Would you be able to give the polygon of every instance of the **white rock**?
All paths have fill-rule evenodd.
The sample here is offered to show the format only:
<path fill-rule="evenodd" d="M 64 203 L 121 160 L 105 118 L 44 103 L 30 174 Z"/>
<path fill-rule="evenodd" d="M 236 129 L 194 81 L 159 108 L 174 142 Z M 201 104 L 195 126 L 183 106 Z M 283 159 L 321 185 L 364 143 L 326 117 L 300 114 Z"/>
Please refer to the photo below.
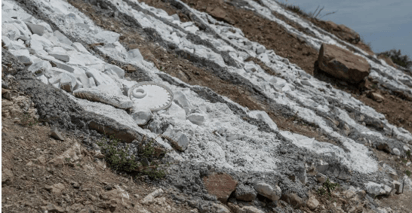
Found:
<path fill-rule="evenodd" d="M 163 194 L 163 190 L 162 189 L 158 189 L 148 195 L 144 198 L 142 199 L 141 203 L 144 204 L 149 204 L 154 202 L 154 198 L 155 198 Z"/>
<path fill-rule="evenodd" d="M 49 83 L 47 77 L 43 75 L 41 75 L 37 77 L 41 82 L 47 85 Z"/>
<path fill-rule="evenodd" d="M 307 203 L 306 203 L 309 208 L 309 209 L 314 210 L 319 206 L 319 201 L 314 197 L 316 196 L 312 196 L 308 199 Z"/>
<path fill-rule="evenodd" d="M 189 140 L 188 140 L 187 136 L 180 131 L 173 129 L 172 125 L 171 127 L 170 125 L 168 128 L 162 135 L 167 137 L 171 139 L 173 144 L 172 145 L 176 147 L 178 150 L 182 151 L 186 150 L 189 144 Z"/>
<path fill-rule="evenodd" d="M 88 69 L 86 70 L 86 74 L 89 78 L 92 77 L 93 77 L 97 86 L 104 85 L 116 85 L 116 82 L 111 78 L 107 75 L 98 71 L 99 70 L 92 69 Z"/>
<path fill-rule="evenodd" d="M 55 47 L 48 53 L 55 58 L 64 62 L 69 62 L 70 60 L 70 58 L 66 51 L 66 50 L 62 49 L 64 48 L 59 47 Z"/>
<path fill-rule="evenodd" d="M 311 87 L 312 87 L 314 86 L 310 83 L 311 82 L 307 80 L 303 80 L 300 82 L 304 85 Z"/>
<path fill-rule="evenodd" d="M 170 117 L 170 116 L 178 120 L 186 120 L 186 113 L 184 109 L 183 109 L 179 106 L 173 102 L 172 102 L 171 106 L 166 110 L 168 116 L 166 117 Z M 160 115 L 164 116 L 166 115 L 162 113 Z"/>
<path fill-rule="evenodd" d="M 42 36 L 44 34 L 45 28 L 44 26 L 40 25 L 38 25 L 30 23 L 26 23 L 26 24 L 30 30 L 33 34 L 38 34 L 36 35 Z"/>
<path fill-rule="evenodd" d="M 261 182 L 257 182 L 254 187 L 257 192 L 262 195 L 272 200 L 272 201 L 276 201 L 279 200 L 282 194 L 281 190 L 279 186 L 272 187 L 271 185 Z"/>
<path fill-rule="evenodd" d="M 400 156 L 400 154 L 401 154 L 399 149 L 395 148 L 392 150 L 394 152 L 392 153 L 398 156 Z"/>
<path fill-rule="evenodd" d="M 7 37 L 11 40 L 14 41 L 16 40 L 22 35 L 17 27 L 10 23 L 3 23 L 2 28 L 2 35 Z"/>
<path fill-rule="evenodd" d="M 179 91 L 175 91 L 177 92 L 174 92 L 174 102 L 184 109 L 185 109 L 186 113 L 188 113 L 188 111 L 191 107 L 191 105 L 189 101 L 183 92 Z"/>
<path fill-rule="evenodd" d="M 15 56 L 19 61 L 25 65 L 31 65 L 33 62 L 32 58 L 28 50 L 26 49 L 21 49 L 19 50 L 9 50 L 11 54 Z"/>
<path fill-rule="evenodd" d="M 365 184 L 366 190 L 366 192 L 369 192 L 367 193 L 373 196 L 377 196 L 385 192 L 383 189 L 383 186 L 380 184 L 372 182 L 369 182 Z"/>
<path fill-rule="evenodd" d="M 405 152 L 411 151 L 410 150 L 410 148 L 406 145 L 404 145 L 403 148 Z"/>
<path fill-rule="evenodd" d="M 54 36 L 61 42 L 68 45 L 72 45 L 72 43 L 65 35 L 60 32 L 61 31 L 56 30 L 54 33 Z"/>
<path fill-rule="evenodd" d="M 193 113 L 188 116 L 187 117 L 188 120 L 193 123 L 198 125 L 202 125 L 205 121 L 205 116 L 203 114 L 197 113 Z"/>
<path fill-rule="evenodd" d="M 109 64 L 106 64 L 105 67 L 105 71 L 108 72 L 112 72 L 116 74 L 120 79 L 123 79 L 125 75 L 125 71 L 117 66 Z"/>
<path fill-rule="evenodd" d="M 84 70 L 77 68 L 73 71 L 73 74 L 76 78 L 78 80 L 81 82 L 83 88 L 89 88 L 91 87 L 90 82 Z"/>
<path fill-rule="evenodd" d="M 128 51 L 127 56 L 128 54 L 128 60 L 130 61 L 132 61 L 136 62 L 136 60 L 139 61 L 143 61 L 143 57 L 140 52 L 139 49 L 135 49 Z"/>
<path fill-rule="evenodd" d="M 61 75 L 60 84 L 61 88 L 68 92 L 72 92 L 77 83 L 76 78 L 72 75 L 66 73 L 62 73 Z"/>
<path fill-rule="evenodd" d="M 266 50 L 266 49 L 263 45 L 259 45 L 256 49 L 256 52 L 258 55 L 265 52 Z"/>
<path fill-rule="evenodd" d="M 263 111 L 254 110 L 252 111 L 251 111 L 247 114 L 251 117 L 257 119 L 264 122 L 269 125 L 269 127 L 273 129 L 273 130 L 277 130 L 278 128 L 275 122 L 273 122 L 273 121 L 267 113 Z"/>
<path fill-rule="evenodd" d="M 75 42 L 71 45 L 78 51 L 84 53 L 88 53 L 87 49 L 80 43 L 79 42 Z"/>
<path fill-rule="evenodd" d="M 90 77 L 89 79 L 89 83 L 90 87 L 96 87 L 97 86 L 93 77 Z"/>
<path fill-rule="evenodd" d="M 248 72 L 254 72 L 258 70 L 256 66 L 254 64 L 250 63 L 246 63 L 244 67 L 244 69 Z"/>
<path fill-rule="evenodd" d="M 152 113 L 150 109 L 139 109 L 135 107 L 132 110 L 132 111 L 131 115 L 136 122 L 137 125 L 143 125 L 147 124 L 147 123 L 152 117 Z"/>
<path fill-rule="evenodd" d="M 36 75 L 43 74 L 47 71 L 51 69 L 52 67 L 50 63 L 51 62 L 41 60 L 36 62 L 31 65 L 29 65 L 31 66 L 27 69 L 33 73 L 38 74 Z"/>

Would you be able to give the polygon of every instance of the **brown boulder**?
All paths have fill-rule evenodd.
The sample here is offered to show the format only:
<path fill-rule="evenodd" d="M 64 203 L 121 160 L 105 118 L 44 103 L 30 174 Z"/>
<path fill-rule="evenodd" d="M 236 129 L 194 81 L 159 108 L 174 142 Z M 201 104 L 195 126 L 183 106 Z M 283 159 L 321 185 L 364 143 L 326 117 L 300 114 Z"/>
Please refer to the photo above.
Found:
<path fill-rule="evenodd" d="M 351 83 L 358 83 L 362 81 L 365 77 L 369 75 L 370 71 L 370 67 L 369 63 L 365 59 L 337 46 L 328 44 L 322 44 L 319 54 L 318 61 L 318 65 L 319 69 L 337 78 L 347 81 Z"/>
<path fill-rule="evenodd" d="M 212 8 L 213 7 L 209 7 L 206 9 L 209 14 L 215 18 L 220 21 L 224 21 L 228 23 L 233 25 L 235 23 L 229 16 L 225 10 L 220 7 L 216 7 Z"/>
<path fill-rule="evenodd" d="M 237 184 L 237 181 L 233 179 L 230 175 L 226 174 L 213 174 L 211 175 L 203 178 L 204 185 L 208 192 L 209 193 L 216 196 L 218 200 L 225 203 L 231 194 L 236 188 Z"/>
<path fill-rule="evenodd" d="M 325 21 L 324 23 L 328 31 L 332 32 L 340 38 L 349 42 L 356 44 L 360 41 L 360 35 L 353 30 L 344 25 L 338 25 L 335 23 L 331 21 Z"/>

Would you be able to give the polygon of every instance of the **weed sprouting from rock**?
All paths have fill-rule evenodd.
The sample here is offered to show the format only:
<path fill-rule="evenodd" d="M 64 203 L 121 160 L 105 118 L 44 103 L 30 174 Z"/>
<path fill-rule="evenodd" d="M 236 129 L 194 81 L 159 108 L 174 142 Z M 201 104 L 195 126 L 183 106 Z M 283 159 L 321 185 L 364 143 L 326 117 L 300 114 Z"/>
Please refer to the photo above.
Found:
<path fill-rule="evenodd" d="M 331 196 L 332 191 L 334 191 L 337 187 L 338 189 L 339 185 L 338 183 L 334 183 L 329 180 L 329 179 L 328 177 L 325 183 L 323 183 L 322 187 L 318 189 L 318 193 L 319 195 L 323 195 L 327 193 L 325 192 L 328 192 L 328 195 Z"/>

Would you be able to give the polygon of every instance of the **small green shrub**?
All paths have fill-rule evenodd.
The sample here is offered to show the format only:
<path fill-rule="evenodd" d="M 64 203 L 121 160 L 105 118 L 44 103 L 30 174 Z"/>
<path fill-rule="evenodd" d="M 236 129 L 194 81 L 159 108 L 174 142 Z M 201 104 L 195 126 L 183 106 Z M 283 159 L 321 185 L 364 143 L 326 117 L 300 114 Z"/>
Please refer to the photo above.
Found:
<path fill-rule="evenodd" d="M 410 58 L 406 55 L 402 55 L 401 50 L 391 49 L 393 50 L 391 50 L 377 54 L 379 55 L 381 54 L 386 56 L 390 58 L 396 64 L 402 67 L 407 68 L 408 68 L 412 66 L 412 62 Z"/>
<path fill-rule="evenodd" d="M 102 149 L 105 156 L 106 161 L 110 167 L 116 171 L 120 172 L 124 172 L 133 175 L 146 175 L 153 179 L 165 178 L 166 173 L 163 169 L 163 165 L 159 161 L 164 157 L 165 151 L 162 149 L 153 145 L 153 141 L 151 140 L 146 143 L 140 143 L 137 155 L 130 155 L 129 145 L 122 143 L 117 139 L 112 136 L 108 139 L 107 138 L 103 139 L 97 143 Z"/>
<path fill-rule="evenodd" d="M 411 171 L 407 170 L 406 169 L 405 173 L 409 178 L 411 175 Z"/>
<path fill-rule="evenodd" d="M 335 189 L 340 186 L 339 185 L 338 183 L 332 183 L 329 179 L 328 177 L 325 183 L 323 183 L 322 188 L 318 189 L 318 193 L 319 195 L 323 195 L 326 194 L 327 191 L 330 198 L 331 195 L 331 192 L 335 190 Z"/>

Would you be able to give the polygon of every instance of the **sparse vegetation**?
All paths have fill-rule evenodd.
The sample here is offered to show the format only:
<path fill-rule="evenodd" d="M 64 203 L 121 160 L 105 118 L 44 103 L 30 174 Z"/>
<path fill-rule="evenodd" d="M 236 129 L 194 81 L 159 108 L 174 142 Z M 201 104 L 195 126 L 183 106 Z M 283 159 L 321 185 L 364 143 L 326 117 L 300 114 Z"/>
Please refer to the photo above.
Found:
<path fill-rule="evenodd" d="M 335 11 L 320 15 L 322 14 L 320 13 L 324 10 L 324 6 L 319 6 L 312 12 L 306 12 L 300 8 L 301 7 L 295 5 L 289 4 L 280 3 L 283 7 L 295 13 L 307 18 L 319 19 L 332 14 L 336 13 L 338 11 Z"/>
<path fill-rule="evenodd" d="M 162 159 L 166 151 L 162 149 L 153 145 L 152 139 L 145 143 L 140 143 L 138 148 L 138 152 L 135 156 L 129 149 L 129 144 L 120 143 L 118 139 L 117 139 L 112 136 L 109 138 L 105 138 L 97 144 L 102 148 L 106 160 L 109 166 L 116 171 L 120 172 L 124 172 L 129 174 L 133 176 L 138 175 L 146 175 L 153 179 L 165 178 L 166 174 L 163 168 L 164 165 L 160 164 L 161 157 Z"/>
<path fill-rule="evenodd" d="M 319 195 L 323 195 L 327 193 L 325 192 L 328 192 L 328 195 L 331 196 L 331 192 L 335 190 L 335 189 L 340 186 L 339 185 L 338 183 L 334 183 L 329 180 L 329 179 L 328 177 L 325 183 L 323 183 L 322 188 L 318 189 L 318 193 Z"/>
<path fill-rule="evenodd" d="M 406 169 L 405 173 L 409 178 L 411 175 L 411 171 L 407 170 Z"/>
<path fill-rule="evenodd" d="M 38 124 L 39 120 L 31 116 L 28 112 L 25 112 L 21 115 L 20 120 L 20 124 L 23 126 L 27 127 L 31 127 Z"/>
<path fill-rule="evenodd" d="M 412 62 L 408 55 L 402 55 L 401 50 L 399 50 L 393 49 L 388 51 L 377 54 L 380 55 L 384 55 L 390 58 L 396 64 L 400 66 L 405 68 L 409 68 L 412 67 Z"/>

